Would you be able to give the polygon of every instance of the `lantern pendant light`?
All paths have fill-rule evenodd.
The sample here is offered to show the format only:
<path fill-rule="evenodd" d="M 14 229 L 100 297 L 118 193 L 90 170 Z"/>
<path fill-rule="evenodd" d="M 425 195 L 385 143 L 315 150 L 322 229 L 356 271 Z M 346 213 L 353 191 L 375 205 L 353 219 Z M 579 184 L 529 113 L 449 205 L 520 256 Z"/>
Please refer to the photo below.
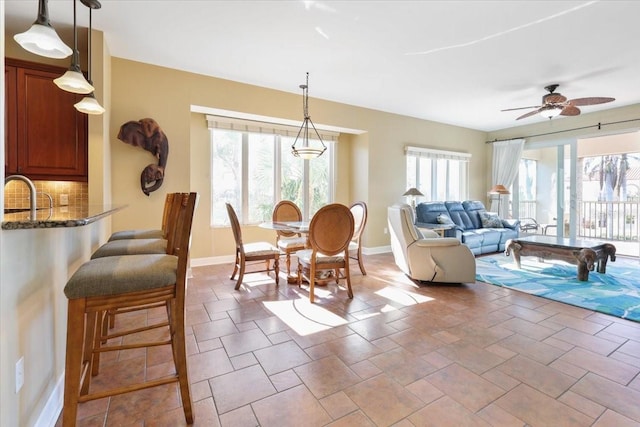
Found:
<path fill-rule="evenodd" d="M 86 114 L 99 115 L 104 113 L 105 109 L 100 104 L 95 97 L 94 92 L 92 92 L 87 95 L 79 102 L 73 105 L 79 111 Z M 89 9 L 88 52 L 88 83 L 93 84 L 91 79 L 92 57 L 92 14 L 92 9 L 99 9 L 102 5 L 96 0 L 81 0 Z"/>
<path fill-rule="evenodd" d="M 327 148 L 323 142 L 309 115 L 308 108 L 308 84 L 309 74 L 307 71 L 306 76 L 306 84 L 298 86 L 303 90 L 303 113 L 304 117 L 303 122 L 292 147 L 292 153 L 295 157 L 299 157 L 308 160 L 320 157 L 325 152 Z M 310 124 L 321 145 L 314 147 L 310 146 L 309 133 L 309 124 Z M 302 133 L 302 144 L 297 146 L 300 137 Z"/>
<path fill-rule="evenodd" d="M 79 53 L 77 45 L 77 33 L 76 10 L 76 0 L 73 0 L 73 11 L 74 23 L 73 27 L 74 35 L 74 47 L 72 57 L 71 65 L 69 69 L 65 74 L 58 78 L 54 79 L 54 83 L 61 89 L 69 92 L 81 94 L 87 94 L 93 92 L 94 88 L 84 77 L 81 71 L 79 63 Z"/>
<path fill-rule="evenodd" d="M 38 16 L 36 20 L 29 29 L 25 32 L 14 35 L 14 39 L 21 47 L 30 52 L 41 56 L 58 59 L 65 58 L 72 54 L 72 50 L 62 41 L 50 23 L 49 19 L 48 6 L 47 0 L 39 0 Z"/>

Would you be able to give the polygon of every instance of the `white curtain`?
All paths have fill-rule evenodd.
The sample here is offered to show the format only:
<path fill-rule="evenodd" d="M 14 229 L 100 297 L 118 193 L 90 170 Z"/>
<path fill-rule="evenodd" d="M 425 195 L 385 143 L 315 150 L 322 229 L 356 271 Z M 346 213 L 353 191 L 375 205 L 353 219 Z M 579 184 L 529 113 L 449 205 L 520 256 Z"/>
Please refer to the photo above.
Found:
<path fill-rule="evenodd" d="M 498 141 L 493 143 L 493 157 L 492 180 L 492 186 L 500 184 L 509 189 L 513 183 L 518 173 L 520 161 L 525 141 L 524 139 L 515 139 L 506 141 Z M 508 195 L 504 194 L 490 194 L 491 206 L 491 211 L 498 212 L 500 217 L 506 218 L 508 213 Z"/>

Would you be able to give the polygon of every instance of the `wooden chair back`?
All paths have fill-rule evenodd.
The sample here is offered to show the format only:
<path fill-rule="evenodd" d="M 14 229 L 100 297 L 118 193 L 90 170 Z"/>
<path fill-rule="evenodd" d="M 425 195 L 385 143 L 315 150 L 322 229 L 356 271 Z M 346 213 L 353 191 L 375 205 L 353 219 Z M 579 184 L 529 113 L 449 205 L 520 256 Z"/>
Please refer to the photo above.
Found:
<path fill-rule="evenodd" d="M 281 222 L 302 221 L 302 214 L 300 209 L 294 202 L 287 200 L 283 200 L 275 205 L 272 215 L 272 222 Z M 281 237 L 287 237 L 300 236 L 299 233 L 281 230 L 276 230 L 278 239 Z"/>
<path fill-rule="evenodd" d="M 165 240 L 167 237 L 167 233 L 166 233 L 171 210 L 173 206 L 173 200 L 176 193 L 167 193 L 165 200 L 161 225 L 161 230 L 163 231 Z"/>
<path fill-rule="evenodd" d="M 335 204 L 326 205 L 319 209 L 313 217 L 309 226 L 309 243 L 312 249 L 325 255 L 332 256 L 337 255 L 346 251 L 352 239 L 354 232 L 354 218 L 349 208 L 341 204 Z"/>
<path fill-rule="evenodd" d="M 240 224 L 236 213 L 234 209 L 230 203 L 225 203 L 226 207 L 234 237 L 237 250 L 242 251 L 243 247 L 242 237 Z"/>
<path fill-rule="evenodd" d="M 360 245 L 360 242 L 363 231 L 367 222 L 368 212 L 366 202 L 358 201 L 351 205 L 350 210 L 354 218 L 354 232 L 352 240 Z"/>

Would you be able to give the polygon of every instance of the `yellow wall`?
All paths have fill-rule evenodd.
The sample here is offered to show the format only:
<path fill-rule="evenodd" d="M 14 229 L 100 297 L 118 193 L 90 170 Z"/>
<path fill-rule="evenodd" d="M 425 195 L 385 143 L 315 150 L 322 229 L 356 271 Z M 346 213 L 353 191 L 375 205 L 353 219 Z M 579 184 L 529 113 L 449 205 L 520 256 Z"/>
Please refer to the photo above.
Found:
<path fill-rule="evenodd" d="M 233 255 L 231 229 L 213 229 L 209 227 L 210 207 L 209 136 L 204 115 L 190 112 L 193 105 L 295 120 L 300 120 L 300 95 L 155 66 L 118 58 L 112 58 L 112 95 L 113 105 L 111 125 L 112 187 L 114 204 L 127 204 L 128 208 L 113 217 L 113 230 L 159 226 L 165 192 L 196 190 L 201 196 L 194 224 L 193 258 L 211 259 Z M 385 233 L 387 205 L 403 201 L 402 195 L 406 189 L 404 146 L 411 145 L 472 153 L 470 176 L 470 197 L 481 198 L 485 193 L 486 133 L 317 99 L 311 102 L 314 123 L 363 130 L 364 134 L 341 137 L 338 145 L 337 168 L 337 202 L 349 204 L 356 200 L 364 200 L 369 206 L 369 220 L 364 239 L 366 248 L 385 247 L 390 243 Z M 139 176 L 143 168 L 154 160 L 150 154 L 139 148 L 128 146 L 115 138 L 121 125 L 130 120 L 138 120 L 145 117 L 154 117 L 168 137 L 170 149 L 165 180 L 161 189 L 147 197 L 140 191 Z M 244 240 L 274 240 L 273 232 L 255 227 L 244 227 L 243 234 Z M 298 90 L 292 83 L 292 92 Z"/>

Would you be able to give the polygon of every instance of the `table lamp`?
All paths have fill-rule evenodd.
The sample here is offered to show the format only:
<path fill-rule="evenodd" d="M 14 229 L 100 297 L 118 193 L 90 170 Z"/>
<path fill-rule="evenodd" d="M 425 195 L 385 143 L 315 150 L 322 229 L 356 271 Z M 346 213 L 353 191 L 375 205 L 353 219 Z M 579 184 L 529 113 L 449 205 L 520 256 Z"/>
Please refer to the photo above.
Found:
<path fill-rule="evenodd" d="M 415 210 L 415 198 L 418 196 L 424 196 L 417 188 L 413 187 L 409 189 L 402 195 L 404 196 L 411 197 L 411 205 L 414 210 Z"/>

